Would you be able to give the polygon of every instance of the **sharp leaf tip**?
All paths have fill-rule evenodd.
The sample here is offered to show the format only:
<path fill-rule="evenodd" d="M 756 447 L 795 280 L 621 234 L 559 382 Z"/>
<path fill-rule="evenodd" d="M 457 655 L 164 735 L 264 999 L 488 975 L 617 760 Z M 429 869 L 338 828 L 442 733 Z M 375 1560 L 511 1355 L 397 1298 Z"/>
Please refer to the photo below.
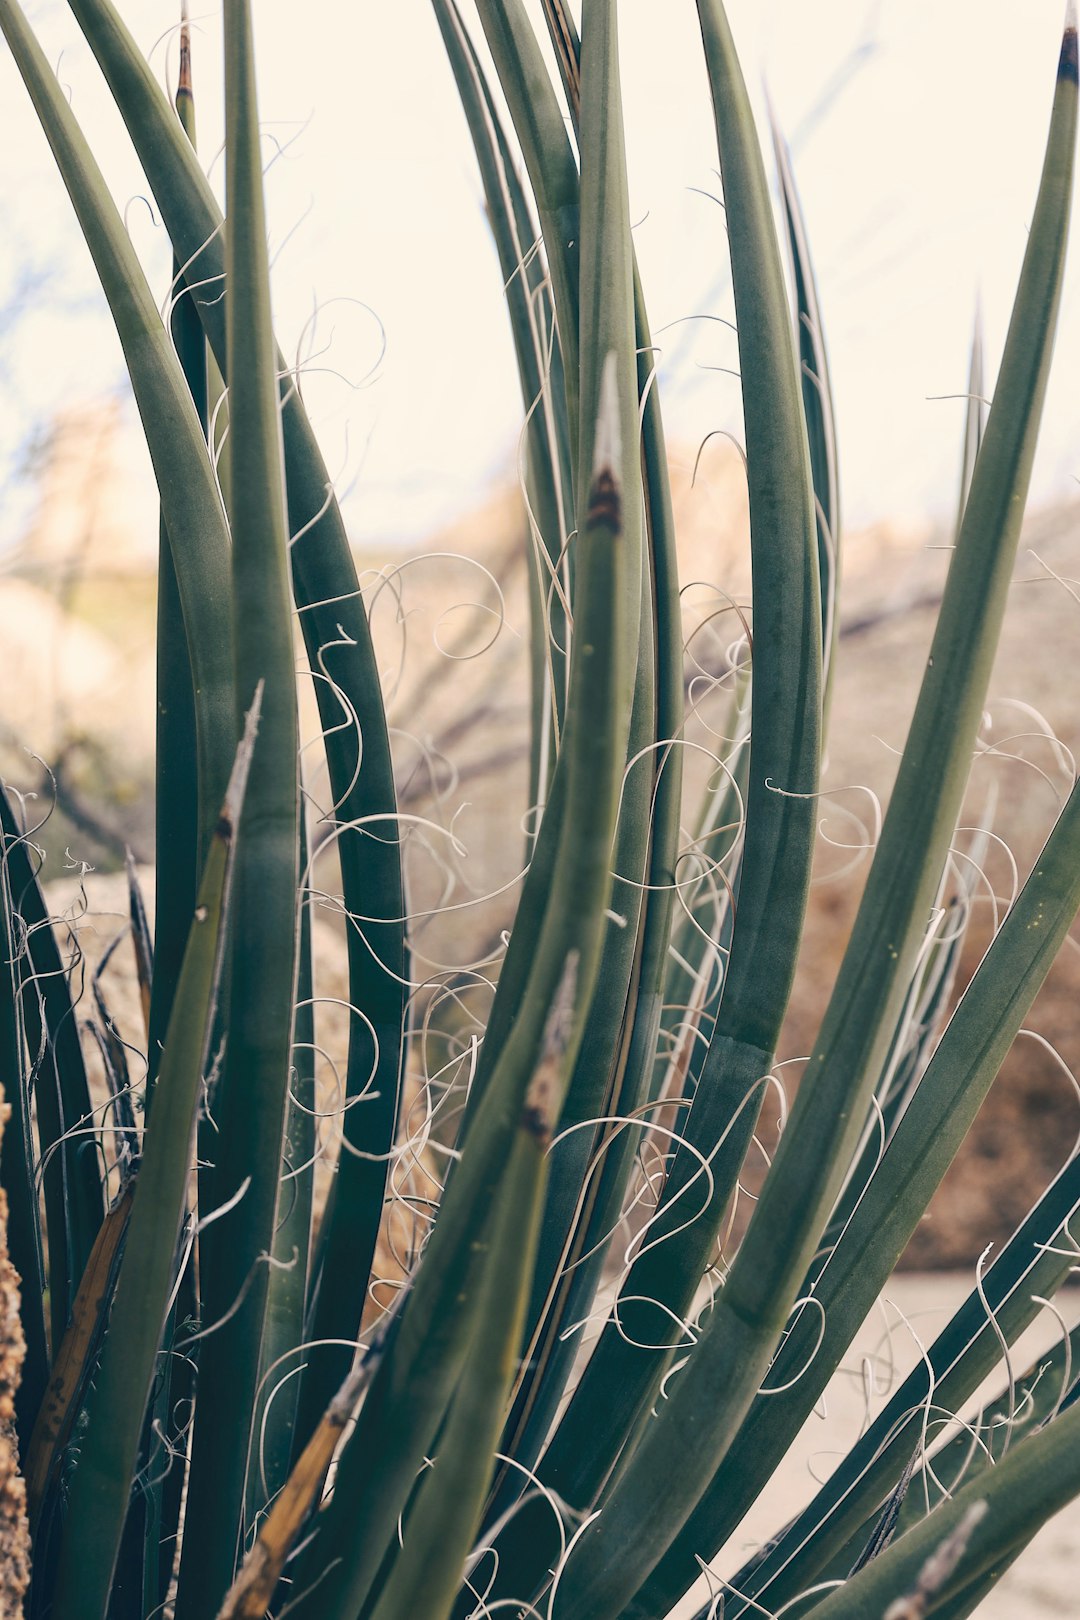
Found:
<path fill-rule="evenodd" d="M 1059 63 L 1058 74 L 1059 80 L 1066 80 L 1074 84 L 1080 83 L 1080 57 L 1078 53 L 1077 16 L 1076 0 L 1069 0 Z"/>

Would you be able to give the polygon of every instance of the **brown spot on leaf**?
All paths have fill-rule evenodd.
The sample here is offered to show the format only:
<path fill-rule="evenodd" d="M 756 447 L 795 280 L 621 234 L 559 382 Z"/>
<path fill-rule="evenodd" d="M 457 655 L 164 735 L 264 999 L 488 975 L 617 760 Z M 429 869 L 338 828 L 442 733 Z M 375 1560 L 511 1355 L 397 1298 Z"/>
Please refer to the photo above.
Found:
<path fill-rule="evenodd" d="M 613 535 L 621 531 L 621 497 L 619 487 L 610 469 L 605 467 L 598 472 L 591 487 L 586 521 L 589 527 L 607 527 Z"/>

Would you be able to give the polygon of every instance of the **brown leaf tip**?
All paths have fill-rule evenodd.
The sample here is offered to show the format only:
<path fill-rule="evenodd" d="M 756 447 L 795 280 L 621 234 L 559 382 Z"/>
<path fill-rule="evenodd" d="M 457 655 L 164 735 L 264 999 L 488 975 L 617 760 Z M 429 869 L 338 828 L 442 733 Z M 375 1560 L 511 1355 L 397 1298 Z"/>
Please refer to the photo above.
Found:
<path fill-rule="evenodd" d="M 185 94 L 192 95 L 190 32 L 187 2 L 183 0 L 181 11 L 179 76 L 177 90 L 178 95 Z"/>
<path fill-rule="evenodd" d="M 621 529 L 621 494 L 615 478 L 610 468 L 605 467 L 595 476 L 590 490 L 587 514 L 587 524 L 590 528 L 603 527 L 616 535 Z"/>
<path fill-rule="evenodd" d="M 1076 84 L 1080 83 L 1080 55 L 1078 55 L 1078 38 L 1076 25 L 1071 25 L 1066 28 L 1063 38 L 1058 70 L 1058 78 Z"/>

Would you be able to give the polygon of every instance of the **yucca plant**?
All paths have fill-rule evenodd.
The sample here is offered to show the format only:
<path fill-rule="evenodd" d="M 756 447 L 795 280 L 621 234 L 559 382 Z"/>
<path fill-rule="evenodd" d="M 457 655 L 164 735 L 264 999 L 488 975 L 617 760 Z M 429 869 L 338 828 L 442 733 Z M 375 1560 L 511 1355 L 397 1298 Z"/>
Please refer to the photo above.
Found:
<path fill-rule="evenodd" d="M 1080 905 L 1080 790 L 1076 789 L 952 1017 L 944 1018 L 971 894 L 950 860 L 1023 513 L 1062 285 L 1077 116 L 1077 33 L 1069 5 L 1044 164 L 1013 313 L 988 419 L 971 387 L 960 520 L 932 650 L 853 931 L 809 1061 L 745 1231 L 729 1220 L 771 1078 L 803 931 L 836 632 L 840 533 L 835 441 L 821 314 L 789 157 L 775 134 L 790 293 L 759 139 L 721 0 L 697 0 L 716 123 L 738 332 L 753 570 L 750 628 L 731 659 L 728 739 L 704 803 L 683 812 L 684 664 L 675 540 L 653 350 L 630 233 L 614 0 L 584 0 L 580 31 L 563 0 L 543 0 L 558 80 L 521 0 L 477 0 L 483 57 L 454 0 L 432 0 L 474 143 L 503 274 L 527 417 L 532 682 L 528 866 L 479 1043 L 446 1030 L 452 1079 L 428 1072 L 418 1027 L 440 1017 L 412 964 L 393 761 L 366 607 L 329 475 L 272 332 L 250 0 L 225 0 L 226 217 L 197 160 L 187 30 L 174 108 L 108 0 L 68 0 L 119 107 L 172 243 L 176 269 L 164 323 L 76 117 L 15 0 L 0 0 L 0 21 L 75 207 L 119 332 L 160 490 L 157 888 L 153 939 L 132 877 L 132 932 L 146 1009 L 147 1065 L 141 1082 L 103 1018 L 108 1106 L 92 1096 L 62 944 L 52 930 L 31 828 L 15 795 L 3 799 L 2 1079 L 11 1111 L 1 1164 L 27 1351 L 16 1413 L 33 1537 L 32 1616 L 310 1616 L 396 1620 L 507 1612 L 576 1620 L 662 1620 L 716 1557 L 778 1466 L 872 1305 L 972 1122 Z M 1025 1386 L 1008 1378 L 1007 1348 L 1074 1268 L 1080 1161 L 1073 1156 L 878 1418 L 800 1516 L 702 1600 L 711 1614 L 937 1617 L 968 1615 L 1047 1517 L 1080 1490 L 1080 1424 L 1070 1338 Z M 328 1199 L 317 1208 L 311 908 L 319 897 L 345 919 L 350 999 L 340 1146 Z M 319 831 L 340 885 L 330 897 L 314 883 L 298 749 L 294 623 L 315 683 L 332 804 Z M 434 1143 L 390 1297 L 375 1259 L 401 1199 L 387 1181 L 418 1093 Z M 953 1420 L 995 1368 L 1007 1386 L 974 1447 Z M 599 1312 L 604 1326 L 583 1359 L 575 1329 Z"/>

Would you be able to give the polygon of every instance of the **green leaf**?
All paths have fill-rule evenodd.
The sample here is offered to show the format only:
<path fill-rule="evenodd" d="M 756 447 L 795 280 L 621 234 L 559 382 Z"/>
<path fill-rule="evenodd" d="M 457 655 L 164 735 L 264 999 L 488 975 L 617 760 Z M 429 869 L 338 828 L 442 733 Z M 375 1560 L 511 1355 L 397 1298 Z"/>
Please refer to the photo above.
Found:
<path fill-rule="evenodd" d="M 635 1115 L 652 1085 L 663 981 L 670 932 L 681 812 L 683 692 L 681 613 L 670 486 L 652 344 L 641 282 L 634 264 L 634 294 L 639 398 L 642 402 L 642 474 L 647 538 L 638 679 L 615 865 L 616 874 L 640 873 L 641 896 L 628 881 L 616 882 L 612 906 L 624 921 L 609 928 L 599 998 L 570 1084 L 554 1159 L 528 1322 L 536 1325 L 503 1445 L 517 1466 L 506 1473 L 504 1490 L 517 1495 L 548 1434 L 576 1356 L 576 1341 L 563 1329 L 589 1314 L 641 1135 L 637 1128 L 612 1129 L 606 1121 Z M 561 0 L 551 0 L 544 10 L 576 132 L 580 136 L 580 39 Z M 523 1515 L 511 1528 L 512 1537 L 532 1535 Z M 506 1504 L 497 1499 L 491 1513 L 497 1517 Z"/>
<path fill-rule="evenodd" d="M 475 1295 L 467 1355 L 430 1468 L 422 1473 L 414 1504 L 410 1507 L 402 1546 L 373 1609 L 373 1620 L 408 1620 L 421 1611 L 428 1620 L 443 1620 L 451 1613 L 495 1464 L 495 1455 L 521 1341 L 533 1258 L 536 1251 L 549 1148 L 557 1117 L 556 1103 L 565 1083 L 563 1045 L 573 1024 L 578 962 L 571 954 L 548 1018 L 538 1062 L 529 1086 L 503 1180 L 478 1242 L 482 1278 Z"/>
<path fill-rule="evenodd" d="M 530 917 L 531 972 L 473 1121 L 397 1330 L 393 1353 L 380 1365 L 339 1464 L 334 1496 L 296 1573 L 295 1589 L 306 1593 L 322 1571 L 317 1590 L 297 1600 L 297 1613 L 352 1617 L 372 1587 L 395 1525 L 463 1367 L 480 1270 L 473 1247 L 478 1223 L 496 1196 L 541 1044 L 544 1024 L 572 954 L 579 964 L 574 1028 L 564 1050 L 566 1071 L 577 1053 L 598 969 L 610 883 L 609 873 L 632 697 L 638 597 L 627 586 L 640 577 L 638 502 L 622 492 L 636 490 L 639 473 L 627 201 L 617 182 L 622 148 L 601 126 L 589 143 L 596 160 L 583 171 L 582 285 L 591 289 L 582 323 L 597 328 L 581 354 L 590 362 L 582 381 L 582 398 L 598 401 L 594 440 L 588 449 L 589 490 L 580 515 L 575 637 L 567 725 L 553 789 L 566 794 L 564 814 L 550 827 L 545 819 L 518 913 Z M 597 39 L 597 78 L 615 71 L 609 33 Z M 385 1459 L 376 1478 L 367 1464 L 372 1454 Z M 596 370 L 604 353 L 603 393 Z M 558 837 L 556 857 L 545 850 Z"/>
<path fill-rule="evenodd" d="M 157 608 L 157 718 L 155 758 L 155 849 L 169 854 L 155 865 L 156 902 L 155 907 L 156 985 L 151 997 L 146 1098 L 151 1107 L 154 1081 L 185 949 L 187 930 L 199 879 L 199 829 L 197 800 L 195 683 L 183 620 L 183 611 L 165 516 L 162 512 L 159 550 Z M 182 280 L 182 265 L 174 258 L 172 283 L 176 292 L 170 315 L 170 333 L 205 436 L 208 429 L 207 356 L 201 322 Z M 181 35 L 180 68 L 176 105 L 183 131 L 195 147 L 195 124 L 188 25 L 184 21 Z"/>
<path fill-rule="evenodd" d="M 673 1602 L 693 1577 L 693 1553 L 715 1550 L 727 1539 L 779 1463 L 820 1396 L 858 1328 L 868 1314 L 971 1125 L 1080 907 L 1080 788 L 1075 788 L 1033 871 L 958 1006 L 873 1175 L 829 1251 L 804 1282 L 800 1297 L 812 1294 L 820 1308 L 806 1308 L 795 1317 L 768 1375 L 774 1393 L 756 1399 L 738 1436 L 670 1554 L 642 1594 L 642 1603 Z"/>
<path fill-rule="evenodd" d="M 14 931 L 15 963 L 18 975 L 21 1014 L 36 1112 L 39 1157 L 42 1164 L 50 1302 L 51 1345 L 55 1351 L 62 1338 L 104 1214 L 104 1202 L 98 1140 L 67 967 L 30 853 L 32 846 L 15 817 L 6 793 L 0 793 L 0 817 Z"/>
<path fill-rule="evenodd" d="M 68 1499 L 56 1581 L 53 1612 L 104 1618 L 138 1453 L 176 1264 L 178 1234 L 187 1205 L 195 1118 L 203 1080 L 228 906 L 233 844 L 258 724 L 258 701 L 256 697 L 208 855 L 160 1069 L 154 1114 L 144 1136 L 143 1156 L 112 1308 Z"/>
<path fill-rule="evenodd" d="M 791 1115 L 746 1235 L 699 1341 L 593 1523 L 586 1528 L 569 1558 L 558 1620 L 599 1619 L 624 1607 L 675 1539 L 727 1453 L 771 1359 L 846 1170 L 916 960 L 962 798 L 1007 593 L 1047 378 L 1062 277 L 1075 141 L 1076 86 L 1062 78 L 1058 85 L 1043 175 L 995 398 L 950 572 L 930 658 L 886 820 L 842 969 Z M 730 58 L 730 39 L 720 4 L 699 0 L 707 54 L 714 63 Z M 732 237 L 744 209 L 729 195 L 728 216 Z M 768 986 L 768 950 L 753 969 Z M 669 1482 L 661 1507 L 656 1502 L 655 1479 Z M 729 975 L 720 1016 L 734 990 Z M 741 921 L 748 873 L 739 894 Z M 727 98 L 716 95 L 718 118 Z"/>
<path fill-rule="evenodd" d="M 333 486 L 292 376 L 278 353 L 293 590 L 321 717 L 334 806 L 334 845 L 340 858 L 349 968 L 349 1002 L 367 1015 L 351 1018 L 345 1100 L 366 1094 L 365 1104 L 344 1110 L 345 1149 L 341 1155 L 314 1255 L 312 1338 L 351 1340 L 357 1333 L 379 1226 L 397 1111 L 406 999 L 404 908 L 393 774 L 380 682 L 359 583 Z M 68 0 L 113 92 L 192 290 L 191 295 L 220 371 L 227 372 L 224 302 L 219 295 L 225 268 L 221 213 L 176 116 L 110 0 Z M 312 1356 L 304 1381 L 298 1435 L 300 1445 L 345 1376 L 348 1351 L 327 1348 Z"/>
<path fill-rule="evenodd" d="M 642 1255 L 626 1281 L 619 1309 L 623 1330 L 609 1323 L 547 1457 L 544 1480 L 579 1511 L 588 1508 L 610 1465 L 596 1429 L 597 1403 L 643 1417 L 667 1361 L 667 1350 L 704 1269 L 750 1136 L 790 988 L 809 879 L 820 732 L 821 631 L 810 463 L 784 283 L 765 176 L 746 94 L 730 44 L 717 34 L 710 37 L 715 107 L 726 196 L 739 333 L 750 490 L 754 609 L 753 721 L 746 837 L 738 912 L 718 1021 L 695 1100 L 666 1182 L 656 1235 L 669 1233 L 669 1242 Z M 681 1194 L 692 1177 L 700 1187 L 700 1156 L 708 1156 L 716 1186 L 707 1211 L 687 1224 Z M 644 1535 L 635 1529 L 635 1554 L 663 1530 L 664 1516 L 652 1502 Z M 598 1525 L 585 1532 L 583 1543 L 604 1533 Z"/>
<path fill-rule="evenodd" d="M 478 0 L 477 11 L 493 58 L 533 190 L 551 278 L 560 349 L 564 367 L 569 443 L 575 447 L 582 433 L 591 440 L 590 403 L 579 395 L 579 367 L 588 365 L 588 356 L 579 355 L 579 274 L 580 212 L 579 177 L 560 107 L 532 27 L 520 0 Z M 583 492 L 575 491 L 579 503 Z"/>
<path fill-rule="evenodd" d="M 1076 1398 L 1080 1347 L 1080 1326 L 1064 1335 L 1025 1372 L 1014 1379 L 995 1399 L 982 1407 L 970 1423 L 965 1423 L 913 1476 L 898 1517 L 897 1534 L 902 1534 L 919 1524 L 935 1507 L 964 1484 L 997 1465 L 1008 1449 L 1026 1434 L 1036 1432 Z"/>
<path fill-rule="evenodd" d="M 40 1229 L 39 1201 L 35 1177 L 35 1149 L 33 1141 L 31 1079 L 24 1040 L 10 867 L 10 808 L 3 817 L 3 858 L 0 864 L 0 1072 L 4 1074 L 3 1094 L 10 1113 L 4 1125 L 0 1153 L 0 1180 L 8 1201 L 8 1242 L 10 1258 L 20 1278 L 19 1311 L 26 1347 L 21 1379 L 15 1396 L 16 1420 L 21 1456 L 25 1458 L 32 1427 L 44 1393 L 49 1371 L 49 1358 L 44 1309 L 45 1268 Z M 6 805 L 6 795 L 0 786 L 0 804 Z"/>
<path fill-rule="evenodd" d="M 815 498 L 822 620 L 824 707 L 827 717 L 835 667 L 839 625 L 837 606 L 839 597 L 841 531 L 838 458 L 832 389 L 820 303 L 806 226 L 795 181 L 790 152 L 770 106 L 770 122 L 781 192 L 789 252 L 793 270 L 801 383 Z"/>
<path fill-rule="evenodd" d="M 177 1617 L 203 1615 L 222 1599 L 231 1582 L 243 1518 L 244 1495 L 259 1374 L 288 1095 L 297 964 L 298 737 L 285 495 L 276 358 L 272 326 L 250 0 L 227 0 L 224 17 L 226 105 L 226 306 L 230 431 L 228 442 L 236 699 L 261 688 L 260 745 L 252 761 L 238 852 L 230 946 L 226 1065 L 213 1104 L 218 1128 L 216 1163 L 208 1180 L 215 1205 L 224 1211 L 200 1238 L 200 1288 L 204 1323 L 214 1329 L 202 1342 L 188 1500 L 177 1600 Z"/>
<path fill-rule="evenodd" d="M 121 219 L 65 96 L 15 0 L 2 0 L 0 22 L 40 118 L 98 272 L 122 346 L 150 452 L 170 538 L 196 690 L 199 757 L 200 846 L 204 854 L 228 776 L 236 736 L 231 683 L 231 637 L 228 615 L 228 545 L 225 521 L 198 417 L 185 379 Z"/>
<path fill-rule="evenodd" d="M 569 639 L 568 603 L 569 571 L 564 549 L 572 522 L 573 473 L 566 415 L 565 375 L 542 252 L 533 250 L 539 236 L 529 202 L 515 169 L 495 101 L 455 0 L 432 1 L 478 161 L 487 211 L 503 280 L 527 424 L 527 471 L 532 551 L 530 562 L 530 645 L 532 700 L 530 805 L 544 806 L 564 720 Z"/>
<path fill-rule="evenodd" d="M 1011 1448 L 992 1471 L 979 1475 L 815 1608 L 817 1620 L 863 1620 L 892 1606 L 898 1610 L 903 1597 L 910 1594 L 915 1614 L 936 1615 L 980 1574 L 999 1565 L 1003 1552 L 1028 1536 L 1080 1492 L 1080 1405 L 1074 1405 L 1044 1428 Z"/>
<path fill-rule="evenodd" d="M 317 1112 L 315 1004 L 312 951 L 312 908 L 306 816 L 301 812 L 298 980 L 280 1195 L 269 1284 L 254 1446 L 248 1480 L 249 1518 L 275 1498 L 288 1476 L 294 1444 L 301 1368 L 306 1357 L 304 1324 L 309 1275 L 313 1218 Z"/>
<path fill-rule="evenodd" d="M 1068 1231 L 1080 1202 L 1080 1159 L 1074 1157 L 1064 1168 L 915 1367 L 808 1506 L 753 1565 L 738 1572 L 731 1583 L 746 1601 L 734 1600 L 728 1606 L 733 1620 L 744 1610 L 752 1615 L 760 1594 L 774 1607 L 809 1587 L 892 1490 L 918 1445 L 929 1445 L 999 1363 L 1003 1344 L 1011 1344 L 1041 1310 L 1040 1299 L 1051 1296 L 1068 1276 L 1076 1256 Z M 717 1495 L 712 1504 L 712 1524 L 698 1523 L 694 1551 L 703 1554 L 727 1536 L 728 1509 Z M 763 1430 L 751 1420 L 721 1471 L 730 1481 L 738 1461 L 754 1457 L 753 1444 Z M 664 1588 L 663 1579 L 654 1579 L 642 1592 L 633 1612 L 654 1612 L 646 1607 Z M 656 1571 L 673 1590 L 689 1556 L 684 1550 L 682 1570 Z M 742 1517 L 743 1505 L 734 1504 L 730 1523 Z M 742 1503 L 760 1488 L 752 1479 Z M 695 1522 L 691 1520 L 685 1533 L 689 1540 Z"/>

